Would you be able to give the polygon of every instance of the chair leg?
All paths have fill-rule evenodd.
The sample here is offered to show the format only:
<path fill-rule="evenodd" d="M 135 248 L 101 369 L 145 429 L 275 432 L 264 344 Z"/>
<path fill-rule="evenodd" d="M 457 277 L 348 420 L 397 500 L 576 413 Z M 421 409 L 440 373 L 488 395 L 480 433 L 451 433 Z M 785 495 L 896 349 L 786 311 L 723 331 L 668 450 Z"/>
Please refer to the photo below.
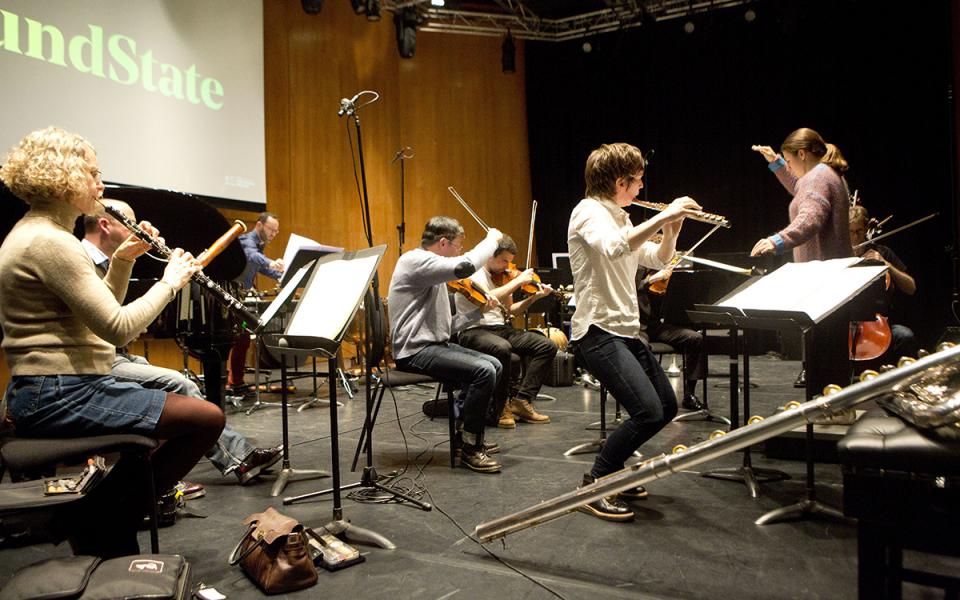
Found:
<path fill-rule="evenodd" d="M 437 413 L 439 402 L 439 398 L 441 394 L 444 387 L 442 383 L 438 383 L 434 401 L 433 406 L 433 410 L 430 419 L 432 421 Z"/>
<path fill-rule="evenodd" d="M 450 454 L 450 464 L 451 468 L 456 468 L 456 456 L 457 450 L 455 445 L 456 433 L 456 420 L 453 393 L 452 389 L 448 386 L 442 386 L 446 388 L 448 404 L 448 419 Z"/>
<path fill-rule="evenodd" d="M 143 453 L 142 459 L 147 469 L 147 482 L 149 502 L 148 516 L 149 520 L 151 547 L 151 552 L 155 554 L 159 554 L 158 515 L 158 509 L 152 461 L 149 453 Z"/>

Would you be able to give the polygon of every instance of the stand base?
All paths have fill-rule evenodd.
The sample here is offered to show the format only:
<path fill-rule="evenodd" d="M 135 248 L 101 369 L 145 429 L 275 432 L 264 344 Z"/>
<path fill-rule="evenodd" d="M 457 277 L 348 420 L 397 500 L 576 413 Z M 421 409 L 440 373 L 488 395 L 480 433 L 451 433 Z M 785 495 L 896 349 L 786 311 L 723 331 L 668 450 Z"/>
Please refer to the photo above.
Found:
<path fill-rule="evenodd" d="M 598 421 L 590 424 L 584 430 L 598 431 L 602 430 L 601 423 L 602 422 Z M 609 424 L 611 429 L 618 427 L 623 423 L 623 419 L 619 418 L 614 418 Z"/>
<path fill-rule="evenodd" d="M 759 497 L 759 484 L 785 480 L 791 478 L 788 474 L 779 470 L 755 468 L 751 466 L 740 466 L 740 467 L 716 469 L 705 472 L 701 476 L 729 481 L 742 482 L 747 486 L 751 498 L 755 498 Z"/>
<path fill-rule="evenodd" d="M 595 452 L 599 452 L 603 447 L 605 443 L 605 438 L 580 444 L 571 448 L 564 452 L 564 456 L 569 456 L 586 453 Z M 637 458 L 642 458 L 643 454 L 636 450 L 631 454 Z"/>
<path fill-rule="evenodd" d="M 311 408 L 318 407 L 329 407 L 330 403 L 329 400 L 320 398 L 318 397 L 314 397 L 302 404 L 297 408 L 297 412 L 299 413 Z M 344 407 L 343 403 L 338 401 L 337 404 L 338 407 Z"/>
<path fill-rule="evenodd" d="M 404 493 L 379 483 L 379 476 L 374 466 L 364 467 L 360 481 L 339 488 L 341 492 L 353 489 L 362 488 L 375 489 L 379 491 L 393 496 L 411 504 L 424 511 L 432 511 L 432 505 L 414 498 Z M 332 493 L 336 490 L 331 488 L 297 496 L 287 497 L 283 500 L 283 505 L 288 505 L 300 501 Z"/>
<path fill-rule="evenodd" d="M 823 515 L 840 521 L 849 524 L 854 524 L 855 520 L 849 518 L 843 515 L 841 511 L 828 505 L 823 504 L 816 500 L 807 498 L 792 505 L 779 508 L 771 511 L 762 516 L 755 521 L 755 525 L 763 525 L 776 523 L 789 520 L 796 520 L 804 518 L 809 515 Z"/>
<path fill-rule="evenodd" d="M 726 417 L 712 413 L 707 409 L 701 409 L 699 410 L 678 414 L 673 420 L 673 422 L 692 421 L 699 420 L 719 422 L 729 426 L 731 425 L 731 421 Z"/>
<path fill-rule="evenodd" d="M 322 526 L 325 531 L 333 535 L 338 536 L 342 534 L 350 541 L 373 544 L 385 549 L 391 550 L 396 549 L 396 545 L 392 543 L 389 539 L 371 530 L 359 527 L 343 519 L 337 519 L 329 522 Z"/>
<path fill-rule="evenodd" d="M 308 470 L 292 469 L 289 465 L 285 465 L 278 474 L 271 491 L 271 496 L 276 497 L 280 495 L 289 482 L 313 479 L 330 476 L 330 473 L 322 470 Z"/>
<path fill-rule="evenodd" d="M 542 402 L 549 401 L 554 402 L 557 400 L 556 397 L 546 394 L 538 393 L 536 397 L 536 402 Z"/>

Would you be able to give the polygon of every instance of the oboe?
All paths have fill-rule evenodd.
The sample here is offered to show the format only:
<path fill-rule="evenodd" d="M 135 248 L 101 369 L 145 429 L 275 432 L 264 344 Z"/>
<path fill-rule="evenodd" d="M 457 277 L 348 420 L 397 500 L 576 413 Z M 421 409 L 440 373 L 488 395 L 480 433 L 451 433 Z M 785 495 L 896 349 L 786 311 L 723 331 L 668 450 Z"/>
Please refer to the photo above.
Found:
<path fill-rule="evenodd" d="M 695 214 L 687 216 L 686 218 L 704 222 L 713 225 L 718 225 L 725 228 L 730 228 L 731 224 L 726 218 L 720 215 L 699 211 L 698 210 Z M 631 204 L 657 211 L 662 211 L 668 208 L 669 204 L 641 201 L 633 201 Z"/>
<path fill-rule="evenodd" d="M 245 307 L 242 303 L 202 272 L 199 271 L 192 276 L 192 280 L 200 285 L 202 289 L 209 291 L 214 299 L 219 301 L 242 317 L 242 326 L 252 331 L 259 322 L 259 318 Z M 141 240 L 149 244 L 153 250 L 165 258 L 169 258 L 172 253 L 170 248 L 148 233 L 136 223 L 114 207 L 101 203 L 106 212 L 122 224 Z"/>

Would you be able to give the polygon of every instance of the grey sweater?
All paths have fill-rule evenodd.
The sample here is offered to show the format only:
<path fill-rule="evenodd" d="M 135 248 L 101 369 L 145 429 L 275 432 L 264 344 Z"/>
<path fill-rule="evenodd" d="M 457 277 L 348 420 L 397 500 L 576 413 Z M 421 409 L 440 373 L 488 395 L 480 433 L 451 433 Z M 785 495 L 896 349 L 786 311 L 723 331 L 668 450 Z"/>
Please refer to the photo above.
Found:
<path fill-rule="evenodd" d="M 397 263 L 391 279 L 388 295 L 388 307 L 391 321 L 393 354 L 396 360 L 412 356 L 428 345 L 449 342 L 452 318 L 446 283 L 469 275 L 483 266 L 496 250 L 497 243 L 487 238 L 470 251 L 459 257 L 444 257 L 422 248 L 413 249 L 402 255 Z"/>

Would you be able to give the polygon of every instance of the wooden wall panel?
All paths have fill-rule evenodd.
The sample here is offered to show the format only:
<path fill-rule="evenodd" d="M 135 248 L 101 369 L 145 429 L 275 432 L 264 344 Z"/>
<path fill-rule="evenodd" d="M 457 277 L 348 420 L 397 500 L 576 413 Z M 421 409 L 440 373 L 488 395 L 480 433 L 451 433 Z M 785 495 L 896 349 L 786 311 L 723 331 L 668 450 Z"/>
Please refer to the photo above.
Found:
<path fill-rule="evenodd" d="M 518 47 L 517 72 L 509 75 L 500 72 L 500 39 L 419 32 L 414 59 L 399 59 L 391 15 L 374 24 L 353 13 L 348 2 L 327 2 L 319 15 L 305 15 L 297 2 L 265 2 L 265 60 L 267 67 L 266 115 L 268 208 L 280 216 L 282 233 L 266 253 L 279 256 L 291 230 L 326 244 L 356 249 L 366 246 L 347 130 L 354 134 L 352 122 L 336 115 L 340 99 L 367 88 L 381 93 L 380 102 L 359 109 L 375 243 L 390 246 L 381 269 L 383 294 L 397 257 L 400 192 L 399 164 L 390 162 L 401 146 L 412 146 L 416 157 L 406 162 L 406 250 L 416 246 L 425 220 L 440 213 L 456 217 L 465 225 L 469 243 L 479 241 L 482 231 L 445 190 L 453 184 L 487 223 L 510 233 L 525 248 L 531 199 L 523 79 L 522 47 Z"/>

